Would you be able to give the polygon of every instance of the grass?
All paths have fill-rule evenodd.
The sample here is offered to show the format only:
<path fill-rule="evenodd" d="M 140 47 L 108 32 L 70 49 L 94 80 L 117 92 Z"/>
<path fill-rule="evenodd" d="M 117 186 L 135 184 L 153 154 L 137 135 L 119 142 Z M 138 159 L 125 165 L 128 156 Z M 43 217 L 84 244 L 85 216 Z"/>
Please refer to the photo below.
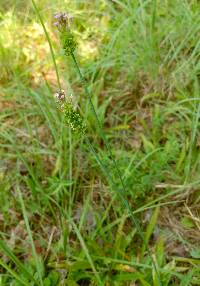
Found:
<path fill-rule="evenodd" d="M 87 121 L 88 138 L 92 144 L 88 146 L 83 138 L 72 133 L 56 107 L 53 95 L 57 90 L 56 75 L 45 35 L 30 1 L 2 2 L 0 9 L 1 14 L 0 39 L 1 80 L 0 99 L 0 152 L 1 156 L 0 171 L 0 211 L 1 256 L 0 285 L 155 285 L 159 285 L 147 249 L 136 228 L 132 226 L 130 215 L 121 205 L 120 201 L 100 170 L 96 156 L 110 169 L 112 163 L 106 151 L 106 147 L 98 133 L 88 101 L 72 61 L 62 54 L 52 22 L 52 15 L 58 11 L 69 11 L 75 16 L 74 27 L 78 47 L 76 55 L 86 78 L 95 108 L 126 186 L 129 203 L 140 225 L 160 274 L 162 285 L 200 285 L 199 212 L 199 188 L 200 184 L 199 169 L 199 61 L 200 47 L 199 43 L 200 17 L 198 1 L 95 1 L 42 1 L 37 3 L 52 43 L 59 69 L 61 86 L 66 90 L 68 95 L 73 94 L 73 101 Z M 116 186 L 121 187 L 116 171 L 112 174 Z"/>

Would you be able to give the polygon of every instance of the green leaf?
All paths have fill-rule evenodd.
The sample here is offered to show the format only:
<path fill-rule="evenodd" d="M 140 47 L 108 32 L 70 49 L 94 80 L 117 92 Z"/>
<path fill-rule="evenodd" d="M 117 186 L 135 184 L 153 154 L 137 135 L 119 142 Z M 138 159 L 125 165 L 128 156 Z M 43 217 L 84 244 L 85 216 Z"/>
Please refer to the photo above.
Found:
<path fill-rule="evenodd" d="M 67 279 L 65 282 L 67 286 L 79 286 L 76 282 L 70 279 Z"/>
<path fill-rule="evenodd" d="M 147 227 L 147 229 L 145 235 L 145 239 L 146 243 L 143 243 L 141 251 L 141 257 L 145 256 L 144 255 L 145 249 L 146 251 L 146 245 L 147 247 L 150 238 L 152 234 L 156 224 L 159 212 L 159 207 L 157 207 L 154 212 L 151 218 Z"/>
<path fill-rule="evenodd" d="M 155 148 L 153 144 L 142 134 L 141 136 L 143 144 L 144 149 L 146 153 L 152 152 Z"/>
<path fill-rule="evenodd" d="M 161 267 L 163 265 L 165 252 L 164 251 L 164 238 L 161 236 L 158 241 L 156 245 L 156 254 L 158 266 Z"/>
<path fill-rule="evenodd" d="M 21 262 L 10 249 L 3 240 L 0 239 L 0 249 L 9 259 L 13 261 L 23 275 L 24 279 L 27 278 L 28 280 L 28 278 L 36 283 L 36 285 L 39 285 L 39 283 L 37 283 L 35 279 L 29 271 L 27 270 L 28 268 L 24 266 Z M 2 263 L 4 262 L 1 262 L 1 263 L 3 267 L 7 265 Z"/>
<path fill-rule="evenodd" d="M 194 228 L 195 226 L 195 225 L 192 219 L 188 217 L 183 217 L 181 220 L 182 227 L 183 226 L 186 228 Z"/>
<path fill-rule="evenodd" d="M 51 286 L 51 281 L 49 277 L 46 277 L 43 282 L 43 285 L 46 286 Z"/>
<path fill-rule="evenodd" d="M 9 272 L 12 276 L 13 277 L 19 282 L 22 284 L 20 285 L 23 285 L 28 286 L 29 284 L 29 282 L 28 282 L 23 279 L 14 271 L 5 263 L 4 264 L 3 260 L 0 259 L 0 265 Z"/>
<path fill-rule="evenodd" d="M 193 277 L 194 271 L 192 271 L 194 270 L 190 271 L 185 275 L 184 276 L 181 282 L 180 286 L 187 286 L 192 285 L 190 283 Z"/>
<path fill-rule="evenodd" d="M 200 259 L 200 247 L 194 249 L 192 249 L 190 253 L 191 254 L 192 258 L 199 259 Z"/>

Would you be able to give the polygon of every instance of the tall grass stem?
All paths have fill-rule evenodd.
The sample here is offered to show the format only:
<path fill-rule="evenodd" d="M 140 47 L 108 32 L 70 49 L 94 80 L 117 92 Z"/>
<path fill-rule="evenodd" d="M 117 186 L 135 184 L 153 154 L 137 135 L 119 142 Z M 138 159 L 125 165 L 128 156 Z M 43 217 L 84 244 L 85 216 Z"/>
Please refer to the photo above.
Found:
<path fill-rule="evenodd" d="M 48 32 L 46 28 L 43 20 L 41 16 L 37 6 L 34 0 L 32 0 L 32 3 L 36 12 L 37 15 L 43 28 L 44 32 L 48 42 L 52 58 L 53 64 L 54 64 L 54 68 L 56 73 L 57 82 L 60 90 L 61 90 L 61 86 L 58 70 L 54 53 L 53 48 L 50 37 L 49 36 Z"/>
<path fill-rule="evenodd" d="M 82 82 L 84 86 L 85 92 L 89 100 L 90 105 L 93 113 L 97 122 L 100 133 L 105 144 L 106 148 L 117 171 L 123 190 L 123 191 L 117 188 L 115 188 L 125 208 L 127 209 L 131 216 L 132 221 L 136 228 L 144 244 L 150 258 L 151 258 L 153 267 L 157 277 L 160 286 L 162 286 L 162 285 L 158 269 L 154 260 L 148 245 L 146 242 L 145 236 L 144 236 L 141 228 L 131 209 L 129 202 L 128 202 L 126 189 L 121 173 L 117 165 L 115 158 L 114 158 L 109 144 L 106 137 L 105 133 L 104 133 L 99 119 L 94 106 L 92 100 L 90 93 L 87 86 L 85 84 L 85 80 L 83 74 L 82 74 L 78 64 L 75 56 L 73 52 L 72 51 L 71 55 L 78 73 Z M 88 139 L 87 142 L 94 155 L 96 153 L 94 149 L 90 143 Z M 113 182 L 112 178 L 109 174 L 109 170 L 106 171 L 106 176 Z M 103 164 L 99 158 L 98 157 L 98 161 L 105 170 L 105 165 Z M 97 158 L 97 153 L 95 157 Z"/>

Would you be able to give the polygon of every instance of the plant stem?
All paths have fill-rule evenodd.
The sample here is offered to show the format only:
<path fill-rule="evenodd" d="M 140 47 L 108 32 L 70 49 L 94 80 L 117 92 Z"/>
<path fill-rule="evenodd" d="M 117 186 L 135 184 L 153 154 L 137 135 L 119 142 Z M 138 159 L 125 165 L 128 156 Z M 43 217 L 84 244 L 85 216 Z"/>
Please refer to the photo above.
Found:
<path fill-rule="evenodd" d="M 75 56 L 74 53 L 71 53 L 72 58 L 74 62 L 79 75 L 81 80 L 82 81 L 84 86 L 85 92 L 89 100 L 90 105 L 93 113 L 97 122 L 100 133 L 102 138 L 104 142 L 109 155 L 115 167 L 119 178 L 124 191 L 125 193 L 125 185 L 120 171 L 118 167 L 115 159 L 112 153 L 111 148 L 107 139 L 104 132 L 103 131 L 102 126 L 97 114 L 94 106 L 92 100 L 90 93 L 87 86 L 85 84 L 85 80 L 83 74 L 82 74 L 78 64 Z"/>
<path fill-rule="evenodd" d="M 157 0 L 153 0 L 153 5 L 152 3 L 153 7 L 152 16 L 152 21 L 151 25 L 152 33 L 153 34 L 155 30 L 156 16 L 157 2 Z"/>
<path fill-rule="evenodd" d="M 127 193 L 124 181 L 123 180 L 121 173 L 118 167 L 115 159 L 113 156 L 109 143 L 103 130 L 101 124 L 94 106 L 92 100 L 91 95 L 87 86 L 85 83 L 86 83 L 85 79 L 80 69 L 75 56 L 73 52 L 71 52 L 71 56 L 73 60 L 78 73 L 81 80 L 83 84 L 85 92 L 88 98 L 91 108 L 96 120 L 101 136 L 104 142 L 109 155 L 117 172 L 119 178 L 122 186 L 122 190 L 118 188 L 115 188 L 125 208 L 127 209 L 131 216 L 133 224 L 134 224 L 145 246 L 149 256 L 151 258 L 152 264 L 158 280 L 159 285 L 162 286 L 160 275 L 157 268 L 156 263 L 155 263 L 148 245 L 144 236 L 141 228 L 137 220 L 133 214 L 129 203 L 127 197 Z M 94 149 L 90 143 L 88 139 L 86 139 L 86 141 L 99 164 L 100 164 L 102 168 L 111 182 L 113 186 L 115 186 L 115 182 L 114 184 L 112 177 L 109 175 L 109 171 L 99 158 Z"/>
<path fill-rule="evenodd" d="M 48 42 L 52 58 L 53 64 L 54 64 L 54 68 L 56 73 L 57 82 L 60 90 L 61 90 L 61 86 L 58 70 L 56 62 L 54 53 L 50 37 L 49 36 L 49 35 L 45 26 L 42 18 L 36 4 L 34 0 L 32 0 L 32 3 L 36 12 L 37 15 L 43 28 L 44 32 Z"/>

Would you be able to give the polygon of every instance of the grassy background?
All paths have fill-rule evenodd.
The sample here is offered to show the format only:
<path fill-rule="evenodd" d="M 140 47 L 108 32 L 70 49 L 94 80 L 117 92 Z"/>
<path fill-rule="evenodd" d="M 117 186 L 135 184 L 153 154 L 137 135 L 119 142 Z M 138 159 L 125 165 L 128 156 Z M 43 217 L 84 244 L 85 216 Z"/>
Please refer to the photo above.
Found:
<path fill-rule="evenodd" d="M 99 136 L 82 86 L 75 71 L 73 63 L 63 55 L 53 23 L 53 13 L 60 11 L 68 11 L 74 15 L 73 27 L 78 46 L 76 53 L 92 94 L 92 99 L 110 143 L 119 168 L 126 184 L 130 205 L 138 219 L 161 275 L 162 285 L 200 285 L 200 211 L 200 138 L 199 127 L 200 107 L 199 103 L 200 55 L 200 5 L 198 0 L 150 1 L 113 0 L 91 1 L 50 1 L 42 0 L 37 3 L 54 46 L 62 84 L 68 95 L 73 95 L 73 100 L 88 123 L 87 135 L 101 159 L 109 167 L 111 163 L 104 145 Z M 30 1 L 3 1 L 0 6 L 0 154 L 0 232 L 1 236 L 0 247 L 0 285 L 71 285 L 130 285 L 159 286 L 145 247 L 131 221 L 127 212 L 111 189 L 83 138 L 71 133 L 55 105 L 53 95 L 58 89 L 48 44 L 41 26 Z M 113 176 L 119 185 L 115 172 Z"/>

